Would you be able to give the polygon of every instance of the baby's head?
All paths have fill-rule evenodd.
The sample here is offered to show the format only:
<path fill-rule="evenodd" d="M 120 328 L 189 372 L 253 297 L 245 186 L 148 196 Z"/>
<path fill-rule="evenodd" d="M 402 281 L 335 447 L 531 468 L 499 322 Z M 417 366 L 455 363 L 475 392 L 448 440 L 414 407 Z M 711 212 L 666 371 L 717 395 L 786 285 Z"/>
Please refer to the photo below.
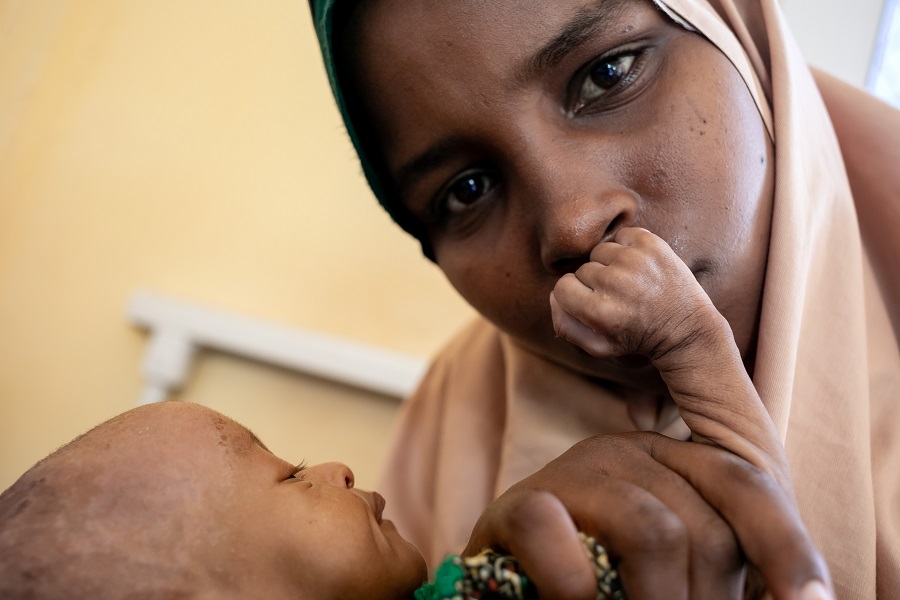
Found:
<path fill-rule="evenodd" d="M 166 403 L 134 409 L 100 425 L 34 466 L 0 496 L 0 596 L 19 598 L 306 598 L 407 598 L 426 578 L 425 564 L 419 552 L 398 534 L 392 523 L 381 518 L 384 501 L 378 494 L 354 489 L 351 469 L 339 463 L 328 463 L 301 469 L 269 452 L 251 431 L 209 408 L 185 403 Z"/>

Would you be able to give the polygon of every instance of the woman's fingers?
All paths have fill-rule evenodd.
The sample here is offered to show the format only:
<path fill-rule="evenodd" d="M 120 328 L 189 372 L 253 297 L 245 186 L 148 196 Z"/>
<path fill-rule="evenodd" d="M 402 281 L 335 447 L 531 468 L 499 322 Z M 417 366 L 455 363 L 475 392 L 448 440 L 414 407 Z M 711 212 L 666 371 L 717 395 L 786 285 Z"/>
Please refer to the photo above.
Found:
<path fill-rule="evenodd" d="M 515 555 L 543 598 L 595 599 L 597 582 L 577 532 L 581 530 L 596 536 L 598 540 L 618 562 L 618 570 L 629 600 L 680 600 L 689 598 L 689 552 L 688 535 L 682 522 L 663 503 L 641 488 L 620 480 L 604 477 L 601 485 L 572 485 L 565 492 L 569 499 L 565 506 L 553 493 L 520 485 L 509 490 L 483 514 L 464 553 L 473 555 L 485 547 L 502 548 Z M 740 596 L 717 596 L 721 600 Z"/>
<path fill-rule="evenodd" d="M 731 529 L 694 489 L 677 474 L 650 458 L 647 444 L 625 435 L 598 436 L 581 442 L 539 472 L 518 484 L 496 501 L 480 520 L 466 552 L 475 552 L 484 546 L 502 547 L 517 556 L 543 597 L 573 597 L 573 586 L 579 589 L 581 573 L 569 572 L 561 578 L 562 566 L 583 552 L 575 535 L 576 529 L 594 535 L 614 559 L 630 600 L 646 600 L 683 598 L 724 600 L 741 598 L 743 587 L 743 561 Z"/>
<path fill-rule="evenodd" d="M 712 599 L 741 598 L 744 584 L 744 564 L 738 542 L 730 526 L 685 479 L 669 468 L 653 460 L 649 460 L 648 443 L 640 441 L 646 434 L 637 433 L 592 438 L 583 442 L 587 455 L 581 460 L 590 460 L 591 455 L 614 457 L 615 461 L 607 461 L 605 470 L 610 476 L 627 481 L 645 490 L 665 504 L 682 522 L 687 532 L 690 557 L 689 575 L 691 599 Z M 633 467 L 644 462 L 643 469 Z"/>
<path fill-rule="evenodd" d="M 653 435 L 642 437 L 654 459 L 680 475 L 693 487 L 726 519 L 734 531 L 746 556 L 759 571 L 776 600 L 825 600 L 833 597 L 827 567 L 809 535 L 793 503 L 779 484 L 768 474 L 729 452 L 706 445 L 676 441 L 662 436 Z M 824 595 L 807 597 L 804 593 L 820 585 Z"/>
<path fill-rule="evenodd" d="M 778 600 L 800 599 L 805 584 L 830 586 L 827 570 L 790 499 L 771 476 L 729 452 L 706 445 L 678 441 L 647 432 L 593 437 L 580 443 L 530 477 L 512 487 L 485 511 L 475 528 L 466 553 L 474 553 L 485 547 L 502 548 L 516 555 L 544 598 L 587 598 L 587 581 L 594 582 L 575 531 L 581 530 L 595 536 L 617 562 L 620 575 L 630 600 L 689 598 L 729 599 L 742 597 L 744 555 L 756 567 Z"/>
<path fill-rule="evenodd" d="M 490 505 L 477 522 L 463 555 L 474 555 L 486 548 L 504 549 L 516 557 L 525 572 L 540 592 L 541 598 L 552 599 L 592 600 L 596 594 L 596 582 L 573 522 L 561 501 L 549 492 L 520 486 L 510 490 Z"/>
<path fill-rule="evenodd" d="M 617 567 L 629 600 L 674 600 L 691 598 L 690 563 L 690 532 L 682 520 L 662 502 L 644 489 L 619 479 L 606 478 L 601 487 L 591 489 L 580 485 L 569 493 L 567 501 L 577 508 L 572 511 L 572 515 L 579 528 L 595 536 L 617 562 Z M 718 596 L 722 600 L 740 596 Z"/>

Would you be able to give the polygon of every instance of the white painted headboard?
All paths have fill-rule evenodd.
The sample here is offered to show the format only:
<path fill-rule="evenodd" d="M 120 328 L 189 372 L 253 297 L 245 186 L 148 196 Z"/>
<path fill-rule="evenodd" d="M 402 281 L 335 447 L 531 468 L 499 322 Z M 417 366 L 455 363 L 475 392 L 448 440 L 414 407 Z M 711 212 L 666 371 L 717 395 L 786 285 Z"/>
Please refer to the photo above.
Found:
<path fill-rule="evenodd" d="M 146 383 L 138 403 L 146 404 L 165 400 L 170 391 L 181 388 L 189 372 L 197 348 L 203 347 L 264 362 L 398 398 L 404 398 L 411 393 L 425 372 L 426 360 L 324 334 L 284 326 L 190 303 L 144 291 L 136 292 L 128 305 L 128 316 L 132 323 L 149 330 L 150 336 L 141 366 Z"/>

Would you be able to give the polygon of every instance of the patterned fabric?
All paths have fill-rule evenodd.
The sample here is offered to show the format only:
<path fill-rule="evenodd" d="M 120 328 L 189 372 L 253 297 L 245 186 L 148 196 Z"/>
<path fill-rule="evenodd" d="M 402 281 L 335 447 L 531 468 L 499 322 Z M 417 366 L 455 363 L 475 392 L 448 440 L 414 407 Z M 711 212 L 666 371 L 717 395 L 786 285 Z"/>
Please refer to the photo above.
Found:
<path fill-rule="evenodd" d="M 488 549 L 473 557 L 448 556 L 437 569 L 435 583 L 423 585 L 415 594 L 415 600 L 529 600 L 537 597 L 535 589 L 521 569 L 516 558 Z M 624 600 L 625 596 L 619 577 L 604 548 L 592 537 L 579 533 L 597 578 L 597 591 L 596 600 Z"/>

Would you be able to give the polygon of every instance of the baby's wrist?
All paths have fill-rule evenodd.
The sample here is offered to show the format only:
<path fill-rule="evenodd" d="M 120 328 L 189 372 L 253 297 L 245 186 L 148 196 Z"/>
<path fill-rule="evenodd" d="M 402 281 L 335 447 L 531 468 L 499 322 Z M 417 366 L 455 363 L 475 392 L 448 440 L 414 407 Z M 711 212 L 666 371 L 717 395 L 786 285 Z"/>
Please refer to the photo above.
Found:
<path fill-rule="evenodd" d="M 665 342 L 658 345 L 655 352 L 650 358 L 652 363 L 660 373 L 673 373 L 686 369 L 695 369 L 700 365 L 708 364 L 712 360 L 717 361 L 737 351 L 731 329 L 727 321 L 712 304 L 708 303 L 694 308 L 681 318 L 673 331 L 669 332 Z"/>

